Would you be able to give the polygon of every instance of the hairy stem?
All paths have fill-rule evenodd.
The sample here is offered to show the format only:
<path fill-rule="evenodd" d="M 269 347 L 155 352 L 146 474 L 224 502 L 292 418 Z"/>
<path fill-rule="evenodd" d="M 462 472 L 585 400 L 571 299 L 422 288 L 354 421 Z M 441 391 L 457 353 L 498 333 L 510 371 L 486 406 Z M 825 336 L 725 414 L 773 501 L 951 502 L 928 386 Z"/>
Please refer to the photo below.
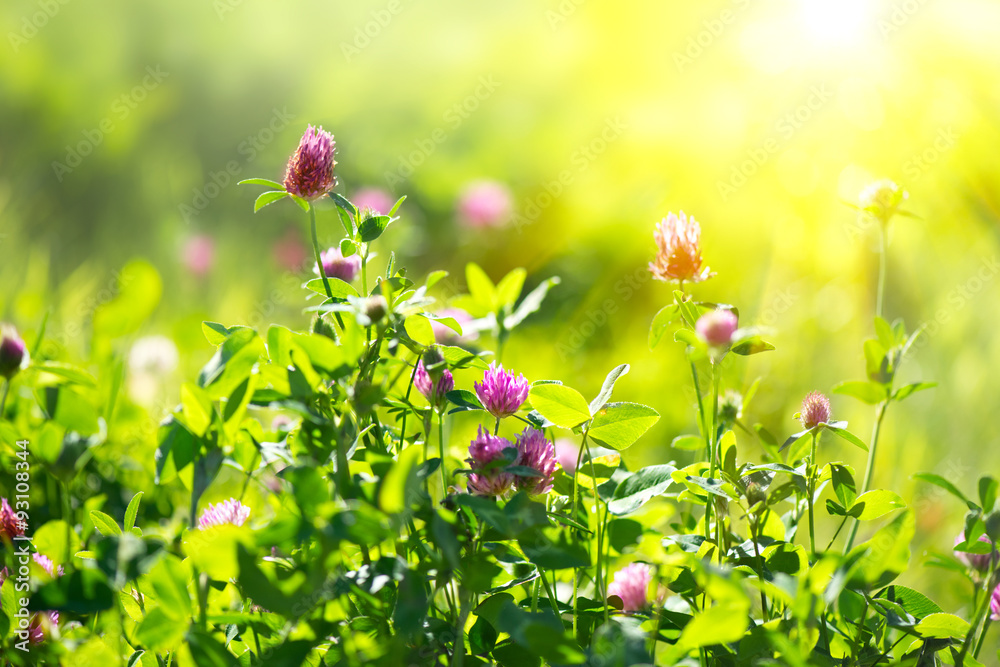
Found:
<path fill-rule="evenodd" d="M 327 277 L 323 265 L 317 231 L 315 208 L 310 204 L 309 211 L 311 230 L 311 235 L 315 257 L 317 265 L 317 269 L 322 280 L 327 297 L 333 299 L 332 291 Z"/>

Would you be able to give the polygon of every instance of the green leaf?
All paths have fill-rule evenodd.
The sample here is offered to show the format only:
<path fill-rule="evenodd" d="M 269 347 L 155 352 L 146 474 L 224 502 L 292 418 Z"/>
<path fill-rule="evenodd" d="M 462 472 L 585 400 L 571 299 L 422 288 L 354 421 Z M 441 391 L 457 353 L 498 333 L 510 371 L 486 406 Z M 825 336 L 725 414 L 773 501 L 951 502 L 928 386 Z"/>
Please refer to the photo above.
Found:
<path fill-rule="evenodd" d="M 539 310 L 542 303 L 549 290 L 560 283 L 560 277 L 554 276 L 543 281 L 527 295 L 524 297 L 513 313 L 504 319 L 504 327 L 508 330 L 512 330 L 518 326 L 527 316 Z"/>
<path fill-rule="evenodd" d="M 245 179 L 238 182 L 237 185 L 252 184 L 268 186 L 277 189 L 284 189 L 284 185 L 272 180 L 261 178 L 252 178 L 250 179 Z"/>
<path fill-rule="evenodd" d="M 921 637 L 930 638 L 939 638 L 943 639 L 952 638 L 961 640 L 965 638 L 970 628 L 970 623 L 955 615 L 944 613 L 935 613 L 927 616 L 917 624 L 915 630 Z"/>
<path fill-rule="evenodd" d="M 704 449 L 706 448 L 706 442 L 701 436 L 688 434 L 675 437 L 670 446 L 675 449 L 690 451 L 694 451 Z"/>
<path fill-rule="evenodd" d="M 644 467 L 621 482 L 615 490 L 612 498 L 608 503 L 608 511 L 612 514 L 618 516 L 624 516 L 636 511 L 652 498 L 664 493 L 674 481 L 671 475 L 677 470 L 674 466 L 667 464 Z"/>
<path fill-rule="evenodd" d="M 349 297 L 360 297 L 359 292 L 350 284 L 336 277 L 328 277 L 328 280 L 333 298 L 338 299 L 346 299 Z M 322 278 L 315 278 L 308 281 L 305 285 L 305 287 L 325 297 L 326 295 L 326 290 L 323 284 Z"/>
<path fill-rule="evenodd" d="M 993 510 L 1000 490 L 1000 485 L 992 476 L 986 475 L 981 477 L 978 483 L 979 497 L 984 511 L 989 512 Z"/>
<path fill-rule="evenodd" d="M 469 263 L 466 267 L 466 278 L 470 296 L 479 307 L 482 315 L 496 312 L 498 299 L 496 287 L 481 267 L 474 263 Z"/>
<path fill-rule="evenodd" d="M 869 339 L 865 341 L 863 348 L 866 361 L 866 371 L 868 376 L 871 381 L 882 384 L 888 383 L 892 378 L 892 374 L 889 362 L 887 350 L 881 344 L 877 339 Z"/>
<path fill-rule="evenodd" d="M 188 586 L 189 582 L 192 578 L 192 572 L 188 563 L 169 553 L 158 562 L 147 575 L 162 607 L 171 617 L 181 621 L 191 615 L 192 607 L 192 601 Z"/>
<path fill-rule="evenodd" d="M 303 211 L 308 212 L 310 209 L 310 203 L 303 198 L 297 195 L 288 192 L 288 195 Z"/>
<path fill-rule="evenodd" d="M 936 387 L 938 383 L 930 382 L 921 382 L 906 385 L 898 389 L 892 396 L 893 400 L 897 401 L 901 401 L 917 392 Z"/>
<path fill-rule="evenodd" d="M 401 206 L 407 197 L 404 195 L 398 199 L 392 207 L 388 214 L 390 217 L 395 216 Z"/>
<path fill-rule="evenodd" d="M 485 410 L 477 395 L 468 390 L 460 389 L 451 391 L 446 394 L 446 398 L 459 408 L 451 412 L 474 410 Z"/>
<path fill-rule="evenodd" d="M 947 491 L 957 498 L 961 500 L 971 509 L 979 509 L 979 506 L 966 497 L 955 485 L 939 475 L 931 473 L 915 473 L 912 478 L 921 480 L 937 486 Z"/>
<path fill-rule="evenodd" d="M 106 536 L 121 535 L 122 531 L 114 519 L 108 515 L 97 510 L 91 510 L 90 516 L 96 528 L 102 535 Z"/>
<path fill-rule="evenodd" d="M 409 446 L 400 453 L 396 462 L 385 476 L 379 495 L 379 503 L 382 510 L 389 515 L 399 514 L 409 509 L 407 500 L 413 493 L 413 487 L 416 482 L 415 467 L 423 451 L 421 447 Z"/>
<path fill-rule="evenodd" d="M 588 420 L 591 416 L 588 404 L 582 395 L 572 388 L 559 384 L 542 384 L 533 386 L 530 391 L 528 399 L 531 406 L 551 422 L 564 428 L 572 428 Z"/>
<path fill-rule="evenodd" d="M 892 511 L 906 507 L 906 504 L 899 495 L 889 490 L 878 489 L 866 492 L 857 498 L 848 510 L 848 514 L 855 517 L 861 521 L 869 521 L 879 518 Z"/>
<path fill-rule="evenodd" d="M 88 372 L 71 364 L 57 361 L 43 361 L 34 363 L 32 367 L 37 370 L 57 376 L 74 383 L 91 387 L 96 386 L 96 379 Z"/>
<path fill-rule="evenodd" d="M 200 437 L 204 435 L 210 425 L 214 411 L 211 400 L 203 389 L 192 383 L 185 383 L 181 386 L 180 395 L 182 410 L 181 417 L 186 427 L 195 435 Z"/>
<path fill-rule="evenodd" d="M 746 615 L 749 610 L 749 602 L 731 599 L 694 614 L 693 618 L 685 627 L 680 639 L 680 644 L 687 648 L 695 648 L 720 644 L 726 644 L 739 641 L 747 631 L 747 620 Z"/>
<path fill-rule="evenodd" d="M 738 337 L 736 343 L 732 345 L 731 351 L 742 356 L 748 356 L 768 351 L 773 351 L 776 347 L 769 342 L 764 340 L 760 335 L 739 336 L 739 330 L 736 333 Z"/>
<path fill-rule="evenodd" d="M 622 364 L 613 369 L 606 377 L 598 395 L 589 405 L 589 411 L 592 416 L 602 408 L 610 400 L 615 382 L 622 376 L 628 373 L 630 369 L 629 364 Z"/>
<path fill-rule="evenodd" d="M 861 439 L 848 431 L 842 428 L 830 425 L 826 425 L 824 428 L 837 435 L 843 439 L 867 452 L 869 448 Z"/>
<path fill-rule="evenodd" d="M 856 567 L 850 573 L 849 586 L 854 587 L 885 586 L 907 569 L 910 556 L 909 546 L 915 532 L 915 518 L 912 511 L 904 511 L 896 516 L 890 523 L 879 530 L 867 541 L 855 547 L 849 555 L 859 556 Z"/>
<path fill-rule="evenodd" d="M 521 535 L 518 539 L 518 543 L 528 560 L 539 567 L 550 570 L 586 567 L 591 564 L 591 559 L 585 547 L 581 544 L 568 541 L 564 532 L 559 532 L 555 541 L 551 537 L 552 530 L 533 529 Z"/>
<path fill-rule="evenodd" d="M 180 645 L 187 630 L 187 625 L 179 622 L 166 614 L 162 607 L 156 607 L 148 611 L 136 631 L 136 637 L 139 642 L 150 650 L 155 651 L 169 651 Z"/>
<path fill-rule="evenodd" d="M 886 400 L 888 393 L 888 386 L 870 381 L 848 381 L 836 385 L 832 390 L 833 393 L 841 394 L 850 396 L 869 404 L 874 405 Z"/>
<path fill-rule="evenodd" d="M 138 491 L 133 497 L 129 503 L 126 510 L 125 517 L 124 529 L 126 532 L 131 531 L 135 524 L 136 518 L 143 493 L 142 491 Z"/>
<path fill-rule="evenodd" d="M 589 436 L 597 443 L 619 451 L 626 449 L 636 441 L 651 427 L 658 421 L 659 415 L 655 410 L 647 406 L 635 403 L 622 402 L 608 404 L 593 417 L 588 432 Z"/>
<path fill-rule="evenodd" d="M 831 465 L 831 480 L 834 491 L 841 503 L 843 507 L 850 507 L 856 498 L 856 484 L 853 476 L 846 466 L 835 463 Z"/>
<path fill-rule="evenodd" d="M 896 337 L 890 324 L 883 318 L 876 316 L 874 323 L 877 337 L 879 342 L 884 349 L 889 350 L 896 346 Z"/>
<path fill-rule="evenodd" d="M 525 269 L 521 268 L 516 268 L 503 277 L 497 285 L 498 305 L 499 308 L 507 307 L 512 308 L 521 294 L 527 273 Z"/>
<path fill-rule="evenodd" d="M 270 204 L 289 196 L 289 193 L 282 191 L 270 191 L 259 195 L 254 204 L 254 211 L 255 213 L 264 207 Z"/>
<path fill-rule="evenodd" d="M 650 350 L 654 349 L 659 343 L 669 326 L 677 319 L 680 314 L 680 307 L 675 303 L 666 306 L 659 310 L 652 320 L 650 327 L 648 338 L 648 343 Z"/>
<path fill-rule="evenodd" d="M 351 216 L 355 216 L 359 213 L 357 207 L 346 198 L 338 193 L 332 191 L 327 194 L 335 203 L 338 208 L 350 213 Z"/>
<path fill-rule="evenodd" d="M 379 238 L 394 219 L 384 215 L 378 215 L 366 219 L 362 221 L 358 229 L 358 234 L 362 242 L 369 243 Z"/>

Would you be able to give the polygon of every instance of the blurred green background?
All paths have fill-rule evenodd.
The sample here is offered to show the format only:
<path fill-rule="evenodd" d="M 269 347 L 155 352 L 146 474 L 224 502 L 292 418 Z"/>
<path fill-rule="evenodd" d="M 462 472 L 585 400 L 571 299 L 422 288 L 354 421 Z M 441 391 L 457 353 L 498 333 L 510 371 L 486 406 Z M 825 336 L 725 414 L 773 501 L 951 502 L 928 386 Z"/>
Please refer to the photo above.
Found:
<path fill-rule="evenodd" d="M 156 422 L 176 399 L 178 385 L 212 355 L 199 327 L 203 319 L 265 327 L 272 320 L 303 328 L 301 280 L 307 276 L 305 215 L 285 203 L 252 214 L 257 189 L 234 185 L 250 176 L 279 178 L 307 123 L 320 124 L 337 135 L 340 189 L 349 196 L 368 186 L 408 197 L 400 220 L 379 243 L 382 262 L 391 248 L 416 276 L 441 267 L 453 273 L 439 296 L 461 293 L 465 262 L 480 262 L 495 280 L 517 265 L 529 268 L 529 287 L 552 274 L 564 279 L 545 306 L 511 342 L 504 360 L 534 380 L 554 377 L 592 395 L 611 366 L 633 364 L 616 395 L 653 405 L 664 418 L 627 457 L 636 464 L 691 458 L 668 447 L 672 437 L 694 430 L 694 395 L 680 346 L 666 341 L 652 353 L 645 344 L 649 320 L 670 298 L 670 286 L 647 279 L 654 224 L 671 210 L 693 214 L 702 224 L 705 260 L 719 276 L 695 288 L 699 298 L 738 305 L 744 323 L 772 326 L 776 352 L 727 362 L 726 386 L 743 390 L 758 376 L 765 380 L 743 421 L 764 424 L 780 438 L 798 429 L 791 417 L 805 392 L 864 377 L 861 341 L 872 333 L 878 240 L 846 203 L 875 178 L 891 177 L 911 192 L 907 209 L 920 216 L 894 222 L 890 250 L 886 315 L 929 330 L 900 380 L 941 383 L 889 412 L 875 484 L 896 489 L 919 510 L 915 565 L 924 549 L 949 551 L 963 508 L 909 478 L 914 471 L 936 471 L 971 493 L 979 475 L 1000 465 L 993 411 L 998 393 L 998 194 L 1000 4 L 986 0 L 639 2 L 554 0 L 483 3 L 401 0 L 333 2 L 7 0 L 0 7 L 4 36 L 0 66 L 0 319 L 13 322 L 30 338 L 50 307 L 49 352 L 78 359 L 123 358 L 136 338 L 161 333 L 178 343 L 181 364 L 135 400 L 139 439 L 128 441 L 137 486 L 148 484 Z M 497 229 L 469 228 L 456 217 L 456 198 L 469 181 L 502 181 L 512 192 L 512 220 Z M 134 261 L 135 326 L 108 341 L 89 332 L 119 291 L 119 270 Z M 834 397 L 834 412 L 867 440 L 874 411 L 850 398 Z M 933 578 L 932 591 L 946 608 L 965 597 L 950 574 Z M 329 207 L 320 211 L 321 237 L 332 245 L 340 228 Z M 863 453 L 826 440 L 830 453 L 864 469 Z M 759 445 L 740 433 L 741 459 L 759 457 Z M 906 577 L 931 581 L 935 572 L 918 566 Z"/>

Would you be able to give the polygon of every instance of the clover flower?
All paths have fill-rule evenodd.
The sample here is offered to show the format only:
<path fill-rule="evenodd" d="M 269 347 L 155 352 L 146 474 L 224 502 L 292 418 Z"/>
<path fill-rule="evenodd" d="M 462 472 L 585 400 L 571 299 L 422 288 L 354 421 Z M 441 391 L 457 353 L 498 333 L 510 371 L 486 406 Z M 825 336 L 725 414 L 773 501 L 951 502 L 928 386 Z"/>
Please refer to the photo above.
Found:
<path fill-rule="evenodd" d="M 301 139 L 298 148 L 288 162 L 284 179 L 285 189 L 290 193 L 310 201 L 320 198 L 329 192 L 336 184 L 334 169 L 336 163 L 334 158 L 335 144 L 333 134 L 309 125 Z"/>
<path fill-rule="evenodd" d="M 485 469 L 493 462 L 503 458 L 505 449 L 513 447 L 508 440 L 491 434 L 480 425 L 477 438 L 470 443 L 468 461 L 475 472 L 469 474 L 467 486 L 470 493 L 483 496 L 499 496 L 509 490 L 514 481 L 514 475 L 499 468 Z"/>
<path fill-rule="evenodd" d="M 958 551 L 954 552 L 955 556 L 969 567 L 974 570 L 981 573 L 988 573 L 997 565 L 1000 560 L 1000 554 L 994 546 L 990 553 L 982 554 L 976 554 Z M 966 538 L 964 532 L 955 538 L 955 546 L 965 542 Z M 992 544 L 990 538 L 985 534 L 979 536 L 978 541 Z"/>
<path fill-rule="evenodd" d="M 12 325 L 2 324 L 0 328 L 0 376 L 9 380 L 29 365 L 30 360 L 26 345 L 19 335 L 16 329 Z"/>
<path fill-rule="evenodd" d="M 214 264 L 216 244 L 212 237 L 204 234 L 200 234 L 191 237 L 185 241 L 181 251 L 181 257 L 184 267 L 197 278 L 204 278 L 211 270 Z"/>
<path fill-rule="evenodd" d="M 464 343 L 474 340 L 478 335 L 475 331 L 465 329 L 474 320 L 468 312 L 458 308 L 444 308 L 434 314 L 439 317 L 454 319 L 459 324 L 463 331 L 461 335 L 451 328 L 434 319 L 429 320 L 437 343 L 457 344 Z"/>
<path fill-rule="evenodd" d="M 994 590 L 992 594 L 990 604 L 991 618 L 994 622 L 1000 620 L 1000 584 Z"/>
<path fill-rule="evenodd" d="M 700 226 L 692 215 L 689 219 L 682 211 L 678 216 L 671 212 L 655 228 L 654 237 L 658 250 L 654 261 L 648 265 L 654 278 L 664 281 L 701 282 L 712 276 L 708 267 L 702 267 L 700 240 Z"/>
<path fill-rule="evenodd" d="M 329 278 L 336 278 L 348 283 L 352 282 L 360 271 L 362 261 L 360 256 L 356 253 L 347 257 L 344 257 L 339 247 L 332 247 L 325 251 L 321 252 L 321 258 L 324 274 Z M 314 265 L 314 272 L 319 273 L 318 267 Z"/>
<path fill-rule="evenodd" d="M 475 392 L 487 411 L 495 417 L 499 419 L 515 414 L 527 398 L 530 386 L 527 380 L 521 375 L 515 376 L 513 371 L 505 370 L 502 365 L 492 362 L 485 373 L 483 382 L 474 384 Z"/>
<path fill-rule="evenodd" d="M 556 456 L 554 444 L 547 439 L 542 432 L 531 427 L 527 427 L 523 432 L 516 437 L 515 443 L 518 453 L 515 465 L 531 468 L 542 476 L 541 477 L 525 476 L 516 476 L 515 483 L 518 488 L 537 495 L 546 493 L 552 489 L 554 476 L 556 469 Z"/>
<path fill-rule="evenodd" d="M 870 184 L 859 194 L 859 206 L 883 222 L 887 222 L 897 210 L 904 200 L 908 198 L 908 193 L 897 184 L 890 180 L 881 180 Z"/>
<path fill-rule="evenodd" d="M 413 384 L 432 406 L 437 407 L 444 405 L 446 394 L 454 389 L 454 379 L 452 373 L 446 369 L 442 372 L 437 373 L 438 377 L 433 377 L 428 371 L 422 359 L 417 365 L 414 375 Z"/>
<path fill-rule="evenodd" d="M 732 311 L 725 309 L 716 309 L 701 316 L 696 323 L 696 334 L 707 344 L 714 347 L 727 347 L 730 343 L 738 325 L 737 316 Z"/>
<path fill-rule="evenodd" d="M 242 526 L 249 516 L 251 508 L 245 506 L 238 500 L 233 497 L 223 502 L 209 506 L 203 512 L 199 519 L 198 526 L 199 530 L 205 530 L 214 526 L 228 525 Z"/>
<path fill-rule="evenodd" d="M 55 611 L 40 611 L 31 615 L 27 629 L 29 643 L 36 645 L 45 640 L 47 631 L 59 624 L 59 613 Z M 62 565 L 56 570 L 50 558 L 36 552 L 32 554 L 34 562 L 47 572 L 51 577 L 61 577 L 64 572 Z M 0 587 L 2 587 L 9 574 L 7 567 L 0 570 Z"/>
<path fill-rule="evenodd" d="M 475 181 L 465 187 L 459 197 L 457 204 L 458 219 L 464 224 L 470 227 L 478 228 L 499 226 L 508 221 L 511 213 L 512 199 L 509 189 L 502 184 L 494 181 Z"/>
<path fill-rule="evenodd" d="M 12 541 L 14 537 L 23 536 L 25 531 L 25 526 L 17 516 L 6 498 L 0 498 L 0 536 Z"/>
<path fill-rule="evenodd" d="M 641 563 L 633 563 L 626 566 L 614 574 L 613 579 L 607 590 L 608 596 L 618 596 L 622 601 L 623 605 L 622 609 L 626 612 L 634 612 L 644 610 L 649 604 L 648 588 L 653 576 L 653 569 L 648 565 Z"/>
<path fill-rule="evenodd" d="M 829 398 L 819 392 L 814 391 L 808 394 L 803 401 L 801 409 L 800 418 L 804 428 L 808 430 L 813 428 L 820 424 L 830 423 L 831 419 L 831 408 Z"/>

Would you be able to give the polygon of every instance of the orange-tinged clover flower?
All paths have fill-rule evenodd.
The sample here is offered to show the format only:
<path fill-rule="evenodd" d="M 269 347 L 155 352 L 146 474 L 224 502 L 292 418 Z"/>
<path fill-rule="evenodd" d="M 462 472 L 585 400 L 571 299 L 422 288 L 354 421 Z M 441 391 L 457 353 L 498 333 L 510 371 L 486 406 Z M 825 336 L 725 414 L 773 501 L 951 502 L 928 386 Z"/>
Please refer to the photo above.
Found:
<path fill-rule="evenodd" d="M 654 278 L 664 281 L 701 282 L 713 276 L 708 267 L 702 265 L 700 241 L 701 229 L 694 216 L 688 217 L 681 211 L 678 216 L 671 212 L 657 224 L 654 235 L 658 250 L 655 260 L 648 265 Z"/>
<path fill-rule="evenodd" d="M 334 159 L 335 143 L 333 135 L 319 127 L 309 125 L 294 155 L 288 161 L 284 183 L 285 188 L 288 192 L 310 201 L 317 199 L 327 194 L 336 184 L 334 169 L 336 163 Z"/>

